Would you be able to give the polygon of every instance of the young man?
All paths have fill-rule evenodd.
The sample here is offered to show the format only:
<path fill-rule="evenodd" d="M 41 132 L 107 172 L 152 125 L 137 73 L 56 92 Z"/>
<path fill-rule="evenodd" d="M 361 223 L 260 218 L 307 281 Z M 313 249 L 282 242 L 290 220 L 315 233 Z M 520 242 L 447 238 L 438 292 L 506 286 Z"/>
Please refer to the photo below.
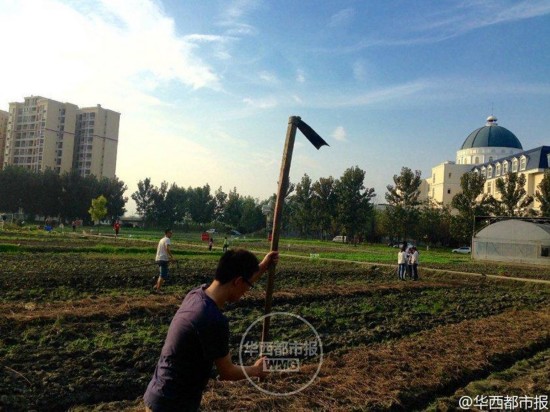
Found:
<path fill-rule="evenodd" d="M 413 246 L 411 249 L 411 253 L 410 260 L 412 267 L 412 279 L 415 281 L 419 280 L 418 279 L 418 267 L 419 253 L 416 247 Z"/>
<path fill-rule="evenodd" d="M 199 409 L 203 391 L 206 386 L 214 363 L 221 380 L 240 380 L 246 377 L 241 367 L 232 363 L 229 347 L 229 328 L 228 321 L 221 311 L 225 304 L 238 301 L 252 286 L 268 268 L 272 264 L 278 262 L 278 252 L 269 252 L 260 263 L 254 254 L 243 249 L 235 249 L 226 252 L 220 259 L 213 282 L 208 286 L 204 285 L 189 292 L 171 322 L 155 371 L 144 395 L 144 400 L 147 412 L 176 411 L 195 411 Z M 259 358 L 252 366 L 245 366 L 248 376 L 263 376 L 263 358 Z"/>
<path fill-rule="evenodd" d="M 172 233 L 171 229 L 165 229 L 165 235 L 158 243 L 155 261 L 159 266 L 160 270 L 159 276 L 156 284 L 153 289 L 157 292 L 160 292 L 162 285 L 169 275 L 168 270 L 168 266 L 169 262 L 174 260 L 173 256 L 170 249 Z"/>
<path fill-rule="evenodd" d="M 116 220 L 113 226 L 113 228 L 115 232 L 115 239 L 119 237 L 118 236 L 120 229 L 120 221 L 118 220 Z"/>

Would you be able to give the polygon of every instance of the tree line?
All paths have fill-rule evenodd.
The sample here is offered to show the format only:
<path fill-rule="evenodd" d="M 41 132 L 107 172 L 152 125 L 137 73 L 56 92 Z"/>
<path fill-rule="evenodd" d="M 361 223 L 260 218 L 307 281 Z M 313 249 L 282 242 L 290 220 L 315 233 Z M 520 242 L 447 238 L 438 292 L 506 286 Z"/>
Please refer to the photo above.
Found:
<path fill-rule="evenodd" d="M 107 199 L 107 216 L 114 219 L 123 215 L 126 211 L 125 206 L 128 198 L 124 196 L 127 186 L 116 177 L 112 179 L 104 178 L 99 179 L 92 175 L 84 177 L 76 173 L 70 173 L 58 174 L 49 168 L 43 172 L 34 172 L 22 167 L 14 166 L 6 166 L 0 173 L 0 211 L 6 213 L 17 213 L 21 210 L 28 216 L 58 217 L 63 221 L 69 222 L 75 219 L 80 219 L 88 223 L 90 222 L 90 216 L 88 212 L 92 200 L 102 195 Z"/>
<path fill-rule="evenodd" d="M 290 183 L 283 210 L 282 229 L 284 234 L 305 238 L 330 239 L 337 235 L 347 236 L 348 241 L 360 240 L 397 242 L 404 240 L 443 245 L 469 243 L 475 229 L 475 217 L 504 216 L 536 216 L 532 208 L 534 197 L 526 195 L 524 174 L 510 173 L 494 181 L 500 195 L 498 199 L 483 192 L 485 177 L 473 171 L 461 177 L 461 193 L 454 196 L 450 205 L 445 206 L 421 200 L 421 173 L 403 166 L 399 175 L 393 175 L 393 185 L 388 185 L 385 195 L 387 205 L 374 205 L 375 190 L 365 186 L 366 172 L 357 166 L 346 169 L 340 178 L 323 177 L 314 182 L 306 173 L 298 183 Z M 181 225 L 188 228 L 209 226 L 248 233 L 270 229 L 275 195 L 263 200 L 239 194 L 235 188 L 225 193 L 221 186 L 213 192 L 209 185 L 185 188 L 165 181 L 158 186 L 153 185 L 150 178 L 138 181 L 137 190 L 131 196 L 145 224 L 152 227 Z M 106 200 L 107 216 L 114 219 L 123 215 L 128 198 L 124 197 L 127 186 L 119 179 L 98 179 L 93 176 L 82 177 L 77 174 L 57 174 L 49 170 L 38 173 L 11 166 L 0 172 L 0 212 L 16 212 L 21 208 L 28 214 L 44 216 L 58 216 L 66 220 L 81 218 L 89 222 L 89 211 L 92 200 L 103 195 Z M 540 216 L 550 216 L 550 171 L 547 171 L 535 194 L 535 198 L 541 203 Z"/>

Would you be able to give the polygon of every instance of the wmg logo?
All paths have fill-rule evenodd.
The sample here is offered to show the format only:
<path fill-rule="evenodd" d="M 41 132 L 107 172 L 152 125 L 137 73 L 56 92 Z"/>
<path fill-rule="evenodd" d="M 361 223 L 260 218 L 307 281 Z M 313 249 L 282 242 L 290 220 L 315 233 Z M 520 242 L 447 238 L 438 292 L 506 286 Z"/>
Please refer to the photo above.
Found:
<path fill-rule="evenodd" d="M 263 372 L 300 372 L 300 358 L 266 358 L 263 363 Z"/>

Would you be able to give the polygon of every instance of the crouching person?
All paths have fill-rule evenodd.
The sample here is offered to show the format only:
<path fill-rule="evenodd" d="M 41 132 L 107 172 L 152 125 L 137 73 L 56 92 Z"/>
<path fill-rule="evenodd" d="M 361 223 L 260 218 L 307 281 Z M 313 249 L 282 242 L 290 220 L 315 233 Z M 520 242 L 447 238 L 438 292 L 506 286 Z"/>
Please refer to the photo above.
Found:
<path fill-rule="evenodd" d="M 232 249 L 223 254 L 219 261 L 214 280 L 209 286 L 204 285 L 189 292 L 172 320 L 155 371 L 144 395 L 146 411 L 158 412 L 165 411 L 195 411 L 199 409 L 203 391 L 207 384 L 214 363 L 221 380 L 240 380 L 246 377 L 241 367 L 232 363 L 229 347 L 229 326 L 228 321 L 221 311 L 225 304 L 238 301 L 273 263 L 278 262 L 278 252 L 269 252 L 260 263 L 255 255 L 245 249 Z M 245 366 L 247 376 L 263 376 L 263 358 L 259 358 L 252 366 Z"/>

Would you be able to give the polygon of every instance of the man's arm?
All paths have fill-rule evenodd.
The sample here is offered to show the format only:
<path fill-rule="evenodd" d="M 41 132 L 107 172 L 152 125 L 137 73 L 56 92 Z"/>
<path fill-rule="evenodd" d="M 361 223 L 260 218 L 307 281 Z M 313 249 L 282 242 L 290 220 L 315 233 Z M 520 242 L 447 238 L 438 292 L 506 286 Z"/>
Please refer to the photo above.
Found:
<path fill-rule="evenodd" d="M 259 265 L 259 271 L 254 274 L 251 278 L 252 283 L 257 282 L 262 275 L 262 274 L 266 272 L 272 264 L 277 264 L 279 258 L 278 251 L 272 251 L 267 254 Z"/>
<path fill-rule="evenodd" d="M 246 376 L 243 370 L 243 367 L 233 364 L 231 359 L 230 352 L 225 357 L 219 358 L 214 361 L 219 374 L 221 380 L 228 380 L 233 381 L 240 380 L 246 378 Z M 265 376 L 266 374 L 263 370 L 263 362 L 266 357 L 262 357 L 257 360 L 252 366 L 244 366 L 246 373 L 249 377 L 261 376 Z"/>
<path fill-rule="evenodd" d="M 172 254 L 170 249 L 170 245 L 168 244 L 166 244 L 166 251 L 170 259 L 170 260 L 174 260 L 174 258 Z"/>

